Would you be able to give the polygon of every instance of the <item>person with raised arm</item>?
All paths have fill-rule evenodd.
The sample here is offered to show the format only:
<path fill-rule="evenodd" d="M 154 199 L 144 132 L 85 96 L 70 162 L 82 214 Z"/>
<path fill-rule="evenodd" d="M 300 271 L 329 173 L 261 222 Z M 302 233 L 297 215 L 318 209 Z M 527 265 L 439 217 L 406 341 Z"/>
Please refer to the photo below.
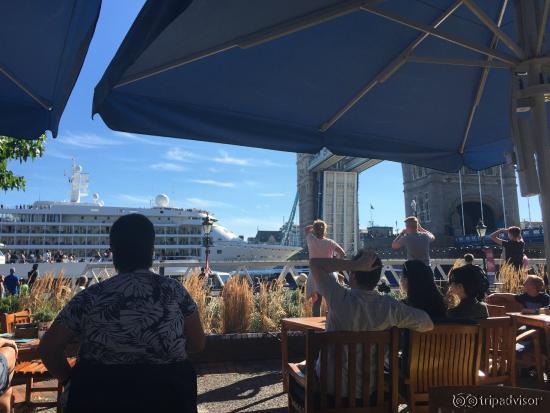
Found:
<path fill-rule="evenodd" d="M 421 226 L 418 220 L 415 216 L 410 216 L 405 219 L 405 227 L 392 243 L 392 248 L 396 250 L 406 246 L 407 254 L 407 261 L 417 260 L 423 262 L 425 265 L 430 266 L 430 244 L 435 240 L 435 236 L 432 233 Z"/>
<path fill-rule="evenodd" d="M 525 244 L 519 227 L 515 226 L 510 227 L 497 230 L 490 235 L 491 240 L 503 248 L 507 263 L 511 264 L 516 270 L 520 270 L 523 266 Z M 507 232 L 508 240 L 502 239 L 498 236 Z"/>

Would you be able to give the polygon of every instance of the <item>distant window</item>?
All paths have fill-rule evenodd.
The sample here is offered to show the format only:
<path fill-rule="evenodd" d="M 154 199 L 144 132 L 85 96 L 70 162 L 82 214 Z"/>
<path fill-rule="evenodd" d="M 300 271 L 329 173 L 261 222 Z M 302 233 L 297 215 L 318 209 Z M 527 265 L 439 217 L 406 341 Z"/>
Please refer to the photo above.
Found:
<path fill-rule="evenodd" d="M 217 250 L 217 254 L 222 254 L 222 250 Z"/>

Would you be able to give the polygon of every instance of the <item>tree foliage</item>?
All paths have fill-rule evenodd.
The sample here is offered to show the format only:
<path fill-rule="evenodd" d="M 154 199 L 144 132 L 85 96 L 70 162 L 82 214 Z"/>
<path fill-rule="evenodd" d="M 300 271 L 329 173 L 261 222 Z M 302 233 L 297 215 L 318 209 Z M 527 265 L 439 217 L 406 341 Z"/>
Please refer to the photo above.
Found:
<path fill-rule="evenodd" d="M 34 159 L 43 155 L 44 151 L 46 136 L 42 135 L 41 137 L 35 140 L 31 140 L 17 139 L 0 135 L 0 190 L 25 190 L 25 178 L 14 174 L 8 167 L 8 162 L 13 161 L 26 162 L 29 158 Z"/>

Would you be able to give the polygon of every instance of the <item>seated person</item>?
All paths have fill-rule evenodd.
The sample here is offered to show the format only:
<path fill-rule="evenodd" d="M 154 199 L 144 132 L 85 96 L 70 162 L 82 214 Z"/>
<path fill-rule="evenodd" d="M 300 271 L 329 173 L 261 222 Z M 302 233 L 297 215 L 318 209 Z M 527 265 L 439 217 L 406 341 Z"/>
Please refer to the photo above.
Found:
<path fill-rule="evenodd" d="M 197 413 L 196 374 L 188 358 L 188 352 L 199 351 L 204 347 L 205 337 L 195 302 L 179 281 L 150 272 L 153 258 L 155 231 L 152 222 L 143 215 L 131 214 L 119 217 L 110 229 L 110 245 L 113 252 L 113 262 L 117 274 L 80 292 L 64 307 L 42 339 L 39 348 L 43 361 L 51 374 L 65 387 L 67 403 L 64 413 L 107 412 L 135 412 L 172 411 L 178 405 L 178 412 Z M 79 358 L 72 370 L 65 356 L 65 349 L 74 339 L 80 343 Z"/>
<path fill-rule="evenodd" d="M 447 311 L 447 317 L 454 319 L 484 319 L 489 317 L 486 304 L 479 301 L 485 296 L 486 290 L 485 284 L 486 278 L 480 268 L 472 265 L 466 265 L 455 269 L 450 273 L 449 286 L 449 294 L 456 296 L 460 301 L 456 307 L 452 308 Z"/>
<path fill-rule="evenodd" d="M 470 265 L 474 265 L 474 258 L 473 254 L 468 253 L 466 254 L 465 254 L 463 259 L 464 259 L 465 264 Z"/>
<path fill-rule="evenodd" d="M 426 311 L 432 320 L 441 319 L 446 318 L 447 307 L 443 296 L 438 289 L 434 281 L 434 275 L 432 270 L 421 261 L 417 260 L 409 260 L 404 263 L 403 270 L 400 280 L 401 287 L 406 296 L 402 301 L 409 306 Z"/>
<path fill-rule="evenodd" d="M 433 324 L 428 314 L 424 311 L 410 307 L 388 295 L 382 295 L 375 290 L 381 276 L 382 264 L 380 258 L 371 252 L 361 252 L 351 260 L 318 258 L 310 259 L 311 276 L 315 277 L 315 282 L 322 296 L 326 298 L 329 308 L 326 324 L 326 331 L 378 331 L 388 329 L 392 327 L 407 328 L 419 331 L 427 331 L 433 329 Z M 328 357 L 328 393 L 334 393 L 334 355 L 329 352 Z M 342 287 L 331 274 L 339 271 L 348 271 L 350 288 Z M 362 401 L 362 371 L 358 368 L 356 382 L 356 397 Z M 343 388 L 347 389 L 348 377 L 347 366 L 344 365 L 342 375 Z M 315 368 L 318 377 L 320 369 L 319 359 Z M 291 389 L 293 396 L 301 396 L 293 391 L 301 389 Z M 362 358 L 359 350 L 357 360 Z M 374 369 L 376 364 L 373 360 L 371 365 Z M 343 392 L 342 396 L 346 397 L 347 393 Z M 375 390 L 371 387 L 371 394 Z M 374 385 L 374 380 L 370 382 Z"/>
<path fill-rule="evenodd" d="M 0 413 L 7 413 L 11 411 L 11 400 L 12 390 L 10 386 L 11 379 L 14 371 L 17 357 L 17 346 L 13 341 L 0 338 Z"/>
<path fill-rule="evenodd" d="M 524 282 L 522 294 L 516 294 L 515 297 L 516 301 L 520 303 L 525 309 L 538 309 L 550 305 L 550 296 L 544 292 L 544 280 L 535 275 L 528 275 Z"/>

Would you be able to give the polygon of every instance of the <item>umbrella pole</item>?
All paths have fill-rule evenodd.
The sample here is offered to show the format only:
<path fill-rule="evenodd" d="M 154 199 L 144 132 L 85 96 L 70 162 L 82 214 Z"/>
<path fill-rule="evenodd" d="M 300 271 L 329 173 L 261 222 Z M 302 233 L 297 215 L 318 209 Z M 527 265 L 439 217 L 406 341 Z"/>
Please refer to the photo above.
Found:
<path fill-rule="evenodd" d="M 550 173 L 550 139 L 545 99 L 543 95 L 534 97 L 533 118 L 533 132 L 535 143 L 535 152 L 539 179 L 540 193 L 539 198 L 542 216 L 544 232 L 545 255 L 548 267 L 550 268 Z"/>
<path fill-rule="evenodd" d="M 550 139 L 548 123 L 548 118 L 544 94 L 539 92 L 532 95 L 532 113 L 530 117 L 532 134 L 531 138 L 534 145 L 540 192 L 539 198 L 543 223 L 546 264 L 550 269 Z M 521 44 L 529 58 L 533 59 L 541 54 L 542 48 L 542 42 L 546 28 L 548 15 L 545 11 L 541 19 L 534 0 L 516 0 L 514 5 L 516 22 L 518 26 Z M 528 73 L 528 79 L 529 87 L 539 85 L 545 76 L 541 76 L 542 70 L 541 64 L 534 60 L 530 61 Z"/>

